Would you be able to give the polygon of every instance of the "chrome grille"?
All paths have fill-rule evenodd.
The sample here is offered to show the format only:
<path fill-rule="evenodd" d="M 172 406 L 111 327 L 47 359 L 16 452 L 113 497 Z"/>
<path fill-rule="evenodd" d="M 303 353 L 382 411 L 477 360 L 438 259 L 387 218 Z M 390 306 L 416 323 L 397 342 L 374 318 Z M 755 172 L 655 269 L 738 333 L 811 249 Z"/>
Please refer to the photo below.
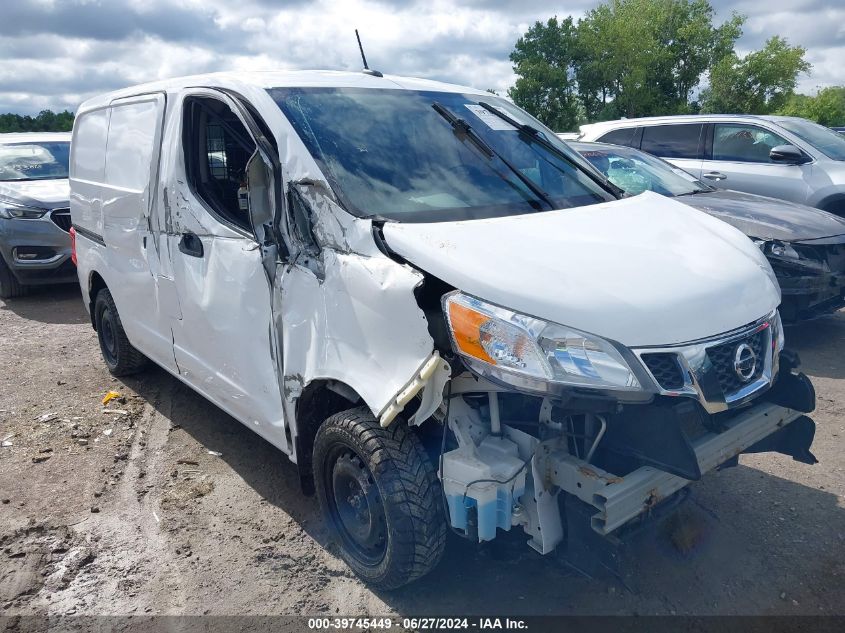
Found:
<path fill-rule="evenodd" d="M 662 388 L 666 390 L 679 390 L 685 385 L 684 375 L 677 354 L 671 353 L 646 353 L 641 356 L 644 362 L 655 379 Z"/>
<path fill-rule="evenodd" d="M 72 224 L 70 212 L 68 208 L 61 209 L 56 209 L 51 212 L 50 218 L 59 228 L 66 232 L 69 232 Z"/>
<path fill-rule="evenodd" d="M 778 356 L 783 348 L 780 336 L 780 319 L 776 311 L 768 316 L 746 326 L 714 337 L 669 346 L 632 349 L 650 374 L 659 393 L 673 397 L 689 396 L 698 400 L 706 412 L 713 414 L 744 404 L 771 385 L 778 373 Z M 745 343 L 751 348 L 739 354 L 741 362 L 736 367 L 739 349 Z M 754 369 L 750 369 L 750 352 L 755 356 Z"/>
<path fill-rule="evenodd" d="M 723 392 L 727 395 L 734 393 L 761 376 L 764 368 L 766 345 L 768 338 L 766 330 L 761 330 L 745 338 L 708 348 L 707 355 L 714 367 Z M 743 343 L 749 344 L 754 353 L 756 361 L 754 374 L 747 380 L 742 380 L 737 373 L 734 366 L 736 350 Z"/>

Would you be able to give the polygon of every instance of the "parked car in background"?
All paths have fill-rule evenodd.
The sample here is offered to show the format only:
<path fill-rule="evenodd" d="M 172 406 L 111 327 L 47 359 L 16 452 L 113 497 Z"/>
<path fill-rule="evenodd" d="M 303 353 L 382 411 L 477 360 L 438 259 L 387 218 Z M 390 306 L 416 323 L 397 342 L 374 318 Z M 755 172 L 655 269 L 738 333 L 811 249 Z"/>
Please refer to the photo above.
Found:
<path fill-rule="evenodd" d="M 777 282 L 765 257 L 740 231 L 678 202 L 652 193 L 627 198 L 550 130 L 505 99 L 474 89 L 426 80 L 364 73 L 302 71 L 201 75 L 130 88 L 85 101 L 75 118 L 71 167 L 71 199 L 79 277 L 106 366 L 115 376 L 140 371 L 149 358 L 271 442 L 297 464 L 304 492 L 315 492 L 344 561 L 362 578 L 381 587 L 399 587 L 430 571 L 441 557 L 450 527 L 473 542 L 490 541 L 502 531 L 521 528 L 532 548 L 545 555 L 558 548 L 584 552 L 578 533 L 612 546 L 623 527 L 672 508 L 689 482 L 747 452 L 775 451 L 812 464 L 814 391 L 784 347 Z"/>
<path fill-rule="evenodd" d="M 588 160 L 614 184 L 631 195 L 649 191 L 672 197 L 733 225 L 754 240 L 766 256 L 779 280 L 783 298 L 780 310 L 783 321 L 790 322 L 834 311 L 845 305 L 845 219 L 815 208 L 763 196 L 713 188 L 667 162 L 639 150 L 610 144 L 575 142 L 569 144 Z"/>
<path fill-rule="evenodd" d="M 67 133 L 14 133 L 0 135 L 0 298 L 5 299 L 22 296 L 31 285 L 59 283 L 77 283 L 77 273 L 71 259 L 68 165 L 71 135 Z"/>
<path fill-rule="evenodd" d="M 845 127 L 832 127 L 831 129 L 840 134 L 841 134 L 845 135 Z"/>
<path fill-rule="evenodd" d="M 637 148 L 667 160 L 702 180 L 718 187 L 778 198 L 812 206 L 840 215 L 845 215 L 845 137 L 824 126 L 795 117 L 736 115 L 693 115 L 609 121 L 582 126 L 580 141 L 598 141 Z"/>

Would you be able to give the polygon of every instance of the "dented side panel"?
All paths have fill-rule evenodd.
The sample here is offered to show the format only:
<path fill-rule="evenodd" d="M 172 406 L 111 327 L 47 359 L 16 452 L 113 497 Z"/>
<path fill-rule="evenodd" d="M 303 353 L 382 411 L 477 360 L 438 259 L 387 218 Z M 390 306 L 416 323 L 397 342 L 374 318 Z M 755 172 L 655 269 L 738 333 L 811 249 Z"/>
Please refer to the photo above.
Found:
<path fill-rule="evenodd" d="M 170 251 L 175 254 L 174 268 L 176 285 L 181 302 L 182 320 L 173 320 L 174 356 L 182 378 L 227 411 L 284 450 L 287 449 L 281 401 L 271 344 L 270 293 L 257 244 L 245 238 L 233 239 L 210 235 L 200 236 L 205 252 L 204 258 L 188 257 L 178 251 L 178 236 L 170 236 Z"/>
<path fill-rule="evenodd" d="M 415 301 L 413 290 L 422 280 L 420 273 L 382 256 L 367 257 L 354 253 L 341 253 L 331 249 L 323 249 L 324 278 L 320 279 L 314 271 L 304 265 L 293 265 L 276 277 L 276 326 L 282 337 L 285 397 L 291 420 L 295 401 L 304 386 L 316 379 L 332 379 L 340 381 L 353 388 L 377 417 L 433 353 L 433 341 L 428 332 L 425 317 Z"/>

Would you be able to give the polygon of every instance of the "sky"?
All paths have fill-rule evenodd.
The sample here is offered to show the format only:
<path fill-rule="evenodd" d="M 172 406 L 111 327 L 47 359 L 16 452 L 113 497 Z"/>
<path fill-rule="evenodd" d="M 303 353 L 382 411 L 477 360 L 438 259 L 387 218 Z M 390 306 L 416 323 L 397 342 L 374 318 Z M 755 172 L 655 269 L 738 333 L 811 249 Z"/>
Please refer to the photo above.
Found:
<path fill-rule="evenodd" d="M 0 111 L 34 115 L 42 109 L 73 110 L 88 97 L 125 86 L 168 77 L 214 71 L 318 68 L 356 70 L 362 67 L 353 28 L 360 30 L 370 66 L 386 72 L 443 80 L 504 93 L 515 80 L 508 56 L 518 38 L 535 22 L 555 15 L 580 17 L 600 0 L 450 0 L 74 0 L 3 0 L 0 15 Z M 735 10 L 749 17 L 737 47 L 739 54 L 759 48 L 768 37 L 778 34 L 807 49 L 807 60 L 813 64 L 812 75 L 800 77 L 798 90 L 809 94 L 826 85 L 845 85 L 845 3 L 841 0 L 711 0 L 720 23 Z"/>

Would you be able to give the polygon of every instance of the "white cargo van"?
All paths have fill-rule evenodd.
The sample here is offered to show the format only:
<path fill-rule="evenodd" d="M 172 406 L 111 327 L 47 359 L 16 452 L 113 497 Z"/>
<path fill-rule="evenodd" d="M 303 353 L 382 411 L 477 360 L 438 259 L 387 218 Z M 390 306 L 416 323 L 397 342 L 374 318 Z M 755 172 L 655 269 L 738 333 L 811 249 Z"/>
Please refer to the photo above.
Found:
<path fill-rule="evenodd" d="M 373 73 L 273 72 L 203 75 L 135 87 L 84 102 L 74 126 L 71 162 L 71 207 L 79 276 L 105 361 L 113 375 L 131 374 L 152 360 L 272 443 L 298 465 L 304 492 L 315 491 L 345 559 L 359 576 L 384 588 L 401 586 L 429 571 L 440 559 L 448 528 L 476 541 L 491 541 L 501 530 L 522 529 L 537 552 L 579 548 L 575 534 L 618 535 L 674 501 L 689 483 L 744 452 L 778 451 L 812 464 L 814 393 L 793 355 L 783 352 L 777 281 L 760 250 L 732 226 L 655 193 L 625 198 L 548 129 L 506 100 L 469 88 Z"/>

